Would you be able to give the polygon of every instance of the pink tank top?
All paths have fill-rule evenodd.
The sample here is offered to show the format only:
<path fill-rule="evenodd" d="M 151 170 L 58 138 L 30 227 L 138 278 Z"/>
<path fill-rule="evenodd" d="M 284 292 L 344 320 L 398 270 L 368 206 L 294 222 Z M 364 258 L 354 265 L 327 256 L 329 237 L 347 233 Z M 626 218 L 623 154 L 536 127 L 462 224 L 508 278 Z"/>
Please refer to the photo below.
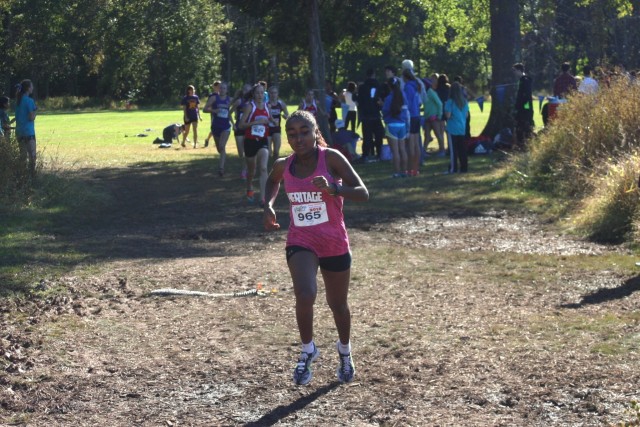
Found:
<path fill-rule="evenodd" d="M 329 174 L 326 164 L 326 156 L 327 150 L 323 147 L 318 147 L 318 159 L 315 171 L 306 178 L 298 178 L 291 174 L 291 166 L 296 154 L 290 155 L 287 159 L 284 175 L 284 187 L 290 202 L 290 220 L 286 246 L 302 246 L 314 252 L 319 258 L 344 255 L 350 251 L 349 240 L 344 222 L 343 209 L 343 198 L 339 196 L 332 196 L 327 193 L 316 188 L 311 181 L 315 176 L 325 176 L 329 183 L 341 184 L 341 180 L 335 178 Z"/>

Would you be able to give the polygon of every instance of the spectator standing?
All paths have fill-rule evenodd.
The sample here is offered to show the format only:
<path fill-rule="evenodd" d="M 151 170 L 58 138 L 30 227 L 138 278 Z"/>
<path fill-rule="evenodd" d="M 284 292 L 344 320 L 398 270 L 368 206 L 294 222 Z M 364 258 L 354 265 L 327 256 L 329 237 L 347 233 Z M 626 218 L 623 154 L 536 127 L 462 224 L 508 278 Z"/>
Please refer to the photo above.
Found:
<path fill-rule="evenodd" d="M 35 123 L 37 107 L 34 101 L 31 97 L 33 90 L 33 85 L 30 80 L 25 79 L 17 86 L 16 97 L 16 110 L 15 114 L 16 128 L 16 133 L 20 146 L 21 156 L 25 157 L 28 162 L 29 171 L 32 177 L 35 176 L 36 168 L 36 157 L 37 159 L 35 128 Z"/>
<path fill-rule="evenodd" d="M 351 131 L 356 132 L 357 106 L 356 102 L 354 100 L 355 95 L 357 92 L 357 85 L 354 81 L 349 81 L 346 89 L 343 94 L 344 102 L 348 109 L 346 115 L 344 119 L 346 128 L 349 129 L 349 125 L 351 125 Z"/>
<path fill-rule="evenodd" d="M 574 76 L 570 72 L 570 65 L 567 61 L 561 65 L 561 72 L 558 76 L 554 81 L 553 92 L 553 96 L 559 99 L 564 99 L 571 91 L 575 91 L 578 89 L 577 82 Z"/>
<path fill-rule="evenodd" d="M 591 76 L 592 72 L 592 68 L 589 66 L 585 66 L 583 69 L 583 77 L 578 88 L 578 92 L 585 94 L 593 94 L 597 93 L 599 89 L 599 85 L 597 81 Z"/>
<path fill-rule="evenodd" d="M 383 104 L 382 109 L 383 118 L 385 123 L 385 134 L 390 146 L 392 154 L 393 171 L 392 178 L 401 178 L 407 176 L 409 166 L 405 140 L 407 136 L 407 129 L 405 120 L 402 114 L 405 103 L 405 97 L 400 85 L 400 80 L 396 77 L 392 77 L 386 81 L 389 88 L 389 93 L 386 97 Z"/>
<path fill-rule="evenodd" d="M 458 75 L 454 77 L 454 82 L 458 82 L 462 88 L 464 98 L 468 102 L 475 97 L 465 85 L 462 76 Z M 470 121 L 471 123 L 470 111 L 466 119 L 465 135 L 465 139 L 471 138 L 471 132 Z"/>
<path fill-rule="evenodd" d="M 397 69 L 395 66 L 391 65 L 386 65 L 384 68 L 385 78 L 388 80 L 394 77 L 397 77 Z"/>
<path fill-rule="evenodd" d="M 333 86 L 329 80 L 325 80 L 325 91 L 324 95 L 325 103 L 325 110 L 328 115 L 328 119 L 330 127 L 330 132 L 332 133 L 336 131 L 335 121 L 337 120 L 337 113 L 336 109 L 340 104 L 338 96 L 333 89 Z"/>
<path fill-rule="evenodd" d="M 414 65 L 413 61 L 409 59 L 402 60 L 401 66 L 403 71 L 406 70 L 410 71 L 414 78 L 418 86 L 418 90 L 419 102 L 424 106 L 428 102 L 427 98 L 426 85 L 422 80 L 418 78 L 414 70 Z M 420 130 L 424 122 L 423 118 L 418 115 L 419 121 L 419 127 L 417 133 L 419 164 L 422 164 L 423 161 L 427 156 L 426 150 L 420 137 Z M 401 86 L 404 91 L 404 87 L 403 85 L 404 79 L 401 79 Z M 411 126 L 408 124 L 408 128 Z"/>
<path fill-rule="evenodd" d="M 193 148 L 197 147 L 198 134 L 197 133 L 198 123 L 201 119 L 199 108 L 200 102 L 199 97 L 196 95 L 194 86 L 190 85 L 186 87 L 186 94 L 182 99 L 181 104 L 183 107 L 183 112 L 185 128 L 183 135 L 182 147 L 186 147 L 186 141 L 191 127 L 193 127 L 193 138 L 194 136 Z"/>
<path fill-rule="evenodd" d="M 424 149 L 427 150 L 427 146 L 433 139 L 430 135 L 432 130 L 438 142 L 438 155 L 445 156 L 444 141 L 444 125 L 442 120 L 443 114 L 443 104 L 438 95 L 432 87 L 431 81 L 425 78 L 423 81 L 426 89 L 426 101 L 423 106 L 425 119 L 424 124 Z"/>
<path fill-rule="evenodd" d="M 380 160 L 384 134 L 384 129 L 381 118 L 381 107 L 382 101 L 379 84 L 375 76 L 375 71 L 369 68 L 366 73 L 367 79 L 359 86 L 356 99 L 359 114 L 362 125 L 363 141 L 363 157 L 369 162 Z"/>
<path fill-rule="evenodd" d="M 402 72 L 402 76 L 404 83 L 403 91 L 408 109 L 410 119 L 409 123 L 407 151 L 408 165 L 408 176 L 417 176 L 419 173 L 419 168 L 421 157 L 420 145 L 419 141 L 420 133 L 420 118 L 421 88 L 417 79 L 409 68 L 404 68 Z"/>
<path fill-rule="evenodd" d="M 450 146 L 451 154 L 451 161 L 449 173 L 455 173 L 459 171 L 463 173 L 467 172 L 468 168 L 468 164 L 467 151 L 465 143 L 466 125 L 467 118 L 469 114 L 469 107 L 462 85 L 458 82 L 454 82 L 451 87 L 450 96 L 445 104 L 444 109 L 448 132 L 451 134 L 451 142 Z"/>
<path fill-rule="evenodd" d="M 516 130 L 516 142 L 522 146 L 532 135 L 534 123 L 533 118 L 534 111 L 532 97 L 532 80 L 525 72 L 525 66 L 521 63 L 517 63 L 512 66 L 514 74 L 518 80 L 518 84 L 514 108 L 515 112 Z"/>
<path fill-rule="evenodd" d="M 449 87 L 446 85 L 446 79 L 441 80 L 445 83 L 441 85 L 440 73 L 433 73 L 430 78 L 432 84 L 432 88 L 436 93 L 442 105 L 448 100 L 449 92 Z M 442 108 L 442 114 L 437 118 L 439 119 L 433 121 L 432 126 L 437 129 L 441 130 L 443 137 L 442 136 L 443 141 L 442 146 L 439 147 L 439 151 L 437 154 L 438 157 L 444 157 L 446 156 L 444 140 L 446 135 L 448 139 L 448 135 L 446 132 L 446 122 L 444 116 L 444 112 Z M 437 131 L 436 134 L 437 137 Z"/>

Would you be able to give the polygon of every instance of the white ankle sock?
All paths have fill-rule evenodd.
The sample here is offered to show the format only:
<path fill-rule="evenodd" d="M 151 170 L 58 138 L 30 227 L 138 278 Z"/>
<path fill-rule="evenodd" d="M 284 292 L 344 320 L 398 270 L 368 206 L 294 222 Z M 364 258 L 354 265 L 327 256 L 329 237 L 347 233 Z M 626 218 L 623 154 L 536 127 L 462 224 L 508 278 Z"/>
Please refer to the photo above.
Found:
<path fill-rule="evenodd" d="M 315 348 L 315 344 L 313 340 L 312 341 L 306 344 L 304 343 L 302 343 L 302 351 L 306 353 L 313 353 L 313 352 Z"/>
<path fill-rule="evenodd" d="M 338 342 L 338 349 L 341 354 L 350 354 L 351 352 L 351 346 L 350 341 L 347 345 L 341 343 L 343 342 L 339 341 Z"/>

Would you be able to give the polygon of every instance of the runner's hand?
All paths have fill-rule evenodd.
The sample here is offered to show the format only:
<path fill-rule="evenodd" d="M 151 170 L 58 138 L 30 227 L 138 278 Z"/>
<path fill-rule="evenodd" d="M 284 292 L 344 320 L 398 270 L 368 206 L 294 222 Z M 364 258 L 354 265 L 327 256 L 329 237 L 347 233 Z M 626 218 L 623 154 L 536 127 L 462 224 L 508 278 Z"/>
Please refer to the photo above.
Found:
<path fill-rule="evenodd" d="M 276 222 L 276 215 L 274 209 L 271 207 L 265 207 L 264 212 L 264 224 L 265 230 L 270 231 L 280 230 L 280 224 Z"/>
<path fill-rule="evenodd" d="M 325 176 L 317 176 L 312 179 L 312 182 L 318 189 L 323 190 L 330 192 L 331 186 Z"/>

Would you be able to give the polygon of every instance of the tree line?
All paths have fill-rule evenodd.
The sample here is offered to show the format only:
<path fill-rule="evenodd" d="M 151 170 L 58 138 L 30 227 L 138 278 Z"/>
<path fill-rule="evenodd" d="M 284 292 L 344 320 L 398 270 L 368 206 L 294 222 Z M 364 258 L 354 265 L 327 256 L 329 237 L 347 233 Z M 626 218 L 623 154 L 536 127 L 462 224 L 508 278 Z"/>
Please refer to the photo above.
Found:
<path fill-rule="evenodd" d="M 13 85 L 23 78 L 33 79 L 38 97 L 61 96 L 102 97 L 117 100 L 134 99 L 138 102 L 158 103 L 178 99 L 187 84 L 193 84 L 204 94 L 215 79 L 229 81 L 232 88 L 239 88 L 242 83 L 262 80 L 279 84 L 284 97 L 300 96 L 313 85 L 307 0 L 218 0 L 3 0 L 0 5 L 0 92 L 11 94 Z M 366 69 L 372 67 L 381 70 L 387 64 L 399 64 L 405 57 L 414 60 L 418 74 L 425 76 L 435 72 L 461 76 L 476 93 L 489 93 L 495 74 L 490 53 L 505 43 L 499 37 L 513 37 L 513 31 L 492 31 L 492 26 L 513 27 L 513 18 L 518 21 L 513 57 L 526 64 L 537 91 L 548 91 L 561 63 L 569 60 L 575 71 L 587 64 L 594 66 L 606 63 L 633 69 L 640 67 L 640 2 L 629 0 L 517 0 L 517 10 L 503 13 L 500 8 L 490 9 L 495 0 L 355 0 L 351 1 L 319 0 L 318 4 L 325 77 L 340 88 L 350 80 L 362 80 Z"/>

